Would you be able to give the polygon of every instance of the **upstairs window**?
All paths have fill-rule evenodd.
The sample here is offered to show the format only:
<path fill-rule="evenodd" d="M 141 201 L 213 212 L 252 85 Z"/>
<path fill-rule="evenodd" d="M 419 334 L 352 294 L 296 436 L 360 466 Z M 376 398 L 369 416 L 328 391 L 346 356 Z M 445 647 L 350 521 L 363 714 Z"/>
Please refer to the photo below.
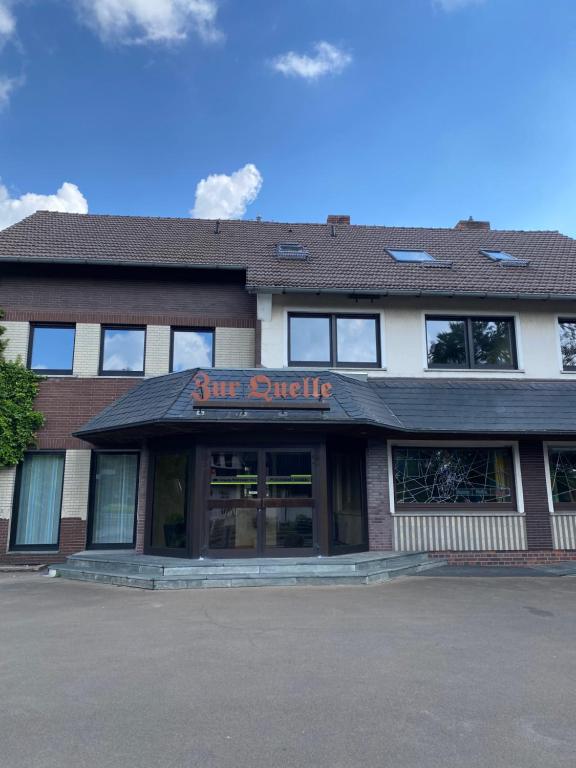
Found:
<path fill-rule="evenodd" d="M 43 374 L 73 374 L 73 364 L 75 337 L 75 325 L 58 325 L 32 324 L 31 329 L 28 367 Z"/>
<path fill-rule="evenodd" d="M 576 371 L 576 319 L 559 319 L 559 326 L 561 349 L 563 370 L 570 371 Z"/>
<path fill-rule="evenodd" d="M 311 366 L 361 368 L 381 366 L 379 316 L 373 315 L 324 314 L 289 314 L 289 366 Z"/>
<path fill-rule="evenodd" d="M 435 261 L 435 258 L 427 252 L 423 250 L 393 249 L 386 249 L 389 254 L 398 262 L 420 262 Z"/>
<path fill-rule="evenodd" d="M 100 375 L 112 375 L 135 376 L 144 374 L 145 337 L 146 333 L 145 329 L 131 326 L 102 326 L 101 338 Z"/>
<path fill-rule="evenodd" d="M 214 329 L 194 329 L 172 328 L 171 357 L 170 372 L 177 372 L 194 368 L 209 368 L 214 366 Z"/>
<path fill-rule="evenodd" d="M 516 369 L 517 365 L 514 323 L 513 318 L 451 317 L 427 316 L 426 321 L 428 368 L 499 369 Z"/>

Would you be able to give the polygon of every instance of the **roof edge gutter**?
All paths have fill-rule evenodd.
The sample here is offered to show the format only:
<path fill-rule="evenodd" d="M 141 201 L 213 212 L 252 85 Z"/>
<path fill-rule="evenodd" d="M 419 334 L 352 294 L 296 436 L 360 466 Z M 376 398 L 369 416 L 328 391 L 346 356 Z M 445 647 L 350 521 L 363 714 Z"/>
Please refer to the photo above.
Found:
<path fill-rule="evenodd" d="M 511 292 L 501 293 L 481 291 L 440 290 L 422 289 L 399 289 L 395 288 L 383 289 L 315 288 L 296 288 L 284 286 L 274 286 L 270 287 L 258 286 L 247 286 L 247 291 L 256 294 L 265 293 L 278 295 L 283 294 L 346 295 L 351 297 L 374 296 L 384 297 L 388 296 L 419 297 L 427 296 L 431 297 L 500 299 L 552 301 L 556 300 L 563 301 L 576 301 L 576 294 L 556 294 L 548 292 L 538 293 L 531 293 Z"/>
<path fill-rule="evenodd" d="M 242 271 L 247 271 L 246 265 L 195 264 L 176 262 L 162 262 L 127 259 L 97 259 L 67 258 L 39 257 L 12 257 L 0 256 L 0 263 L 28 263 L 59 265 L 86 265 L 140 267 L 157 268 L 203 270 Z"/>

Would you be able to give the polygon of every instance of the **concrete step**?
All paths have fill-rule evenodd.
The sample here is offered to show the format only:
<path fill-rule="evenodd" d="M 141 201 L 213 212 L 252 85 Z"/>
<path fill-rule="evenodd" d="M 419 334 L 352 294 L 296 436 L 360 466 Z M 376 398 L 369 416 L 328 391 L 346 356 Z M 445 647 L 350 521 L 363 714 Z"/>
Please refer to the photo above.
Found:
<path fill-rule="evenodd" d="M 67 579 L 85 581 L 146 589 L 181 589 L 229 587 L 286 586 L 362 585 L 380 583 L 400 576 L 418 573 L 423 570 L 438 567 L 445 563 L 440 560 L 428 560 L 420 556 L 411 558 L 406 556 L 395 558 L 375 558 L 372 562 L 373 568 L 359 572 L 350 572 L 350 570 L 333 568 L 311 571 L 306 569 L 295 572 L 295 566 L 271 572 L 258 572 L 236 569 L 232 574 L 223 569 L 216 573 L 159 574 L 145 573 L 128 573 L 119 568 L 115 568 L 112 561 L 100 562 L 100 567 L 81 567 L 78 558 L 72 565 L 52 566 L 49 574 Z"/>
<path fill-rule="evenodd" d="M 288 576 L 342 574 L 360 574 L 387 567 L 429 562 L 426 553 L 386 553 L 337 556 L 324 558 L 276 558 L 225 560 L 204 559 L 200 560 L 190 560 L 141 556 L 119 558 L 112 555 L 107 556 L 99 554 L 91 557 L 88 552 L 71 556 L 67 559 L 66 566 L 84 571 L 98 571 L 105 570 L 127 575 L 145 575 L 151 577 L 173 576 L 188 577 L 255 575 L 271 575 L 282 574 Z"/>

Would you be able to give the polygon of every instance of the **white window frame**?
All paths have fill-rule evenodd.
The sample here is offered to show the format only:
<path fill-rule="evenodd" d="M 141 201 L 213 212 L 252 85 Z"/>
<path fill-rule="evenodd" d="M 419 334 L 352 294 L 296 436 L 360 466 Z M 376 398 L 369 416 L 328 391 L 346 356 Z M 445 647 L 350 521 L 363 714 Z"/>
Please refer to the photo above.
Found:
<path fill-rule="evenodd" d="M 549 462 L 549 448 L 563 448 L 576 449 L 576 441 L 547 441 L 543 443 L 544 466 L 546 481 L 546 487 L 548 503 L 548 507 L 550 515 L 563 516 L 576 516 L 576 510 L 555 510 L 554 507 L 550 469 Z"/>
<path fill-rule="evenodd" d="M 387 447 L 389 500 L 391 514 L 399 516 L 465 516 L 498 517 L 525 516 L 524 500 L 518 441 L 456 440 L 442 440 L 438 441 L 422 440 L 389 440 Z M 512 449 L 513 466 L 516 501 L 516 510 L 498 510 L 482 511 L 457 510 L 447 505 L 434 507 L 429 510 L 412 510 L 400 511 L 396 509 L 393 464 L 393 447 L 488 447 L 492 448 L 505 447 Z"/>

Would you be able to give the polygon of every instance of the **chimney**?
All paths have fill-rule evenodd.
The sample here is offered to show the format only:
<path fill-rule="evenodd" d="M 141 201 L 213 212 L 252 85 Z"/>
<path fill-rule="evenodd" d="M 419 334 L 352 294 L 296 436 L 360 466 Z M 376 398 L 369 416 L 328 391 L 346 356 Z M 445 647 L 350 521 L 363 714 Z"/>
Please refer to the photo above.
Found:
<path fill-rule="evenodd" d="M 327 223 L 336 225 L 337 224 L 346 225 L 350 225 L 350 215 L 328 215 L 327 219 Z"/>
<path fill-rule="evenodd" d="M 490 230 L 490 222 L 486 221 L 475 221 L 471 215 L 467 220 L 461 220 L 455 225 L 455 229 L 460 230 Z"/>

